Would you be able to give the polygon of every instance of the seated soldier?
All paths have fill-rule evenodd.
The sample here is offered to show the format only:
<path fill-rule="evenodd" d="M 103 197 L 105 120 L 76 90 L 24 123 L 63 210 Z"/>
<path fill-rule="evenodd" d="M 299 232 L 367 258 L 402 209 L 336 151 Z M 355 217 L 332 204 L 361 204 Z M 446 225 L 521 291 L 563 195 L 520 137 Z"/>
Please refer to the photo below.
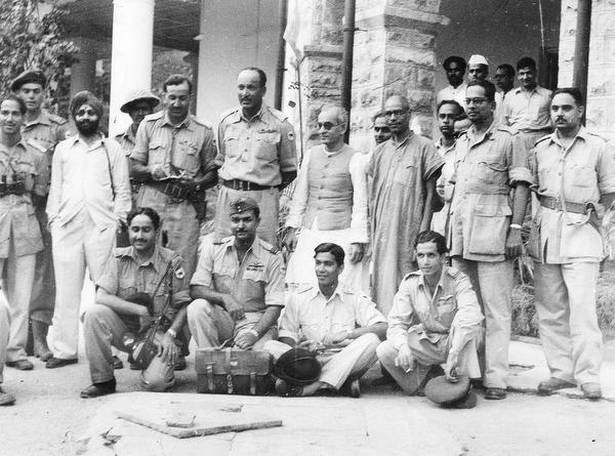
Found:
<path fill-rule="evenodd" d="M 268 342 L 264 347 L 276 359 L 289 350 L 297 346 L 317 353 L 316 357 L 322 366 L 320 378 L 316 381 L 302 387 L 288 384 L 279 378 L 276 382 L 276 393 L 286 396 L 310 396 L 322 389 L 331 389 L 341 391 L 355 398 L 360 396 L 359 379 L 376 361 L 376 348 L 385 335 L 387 326 L 386 319 L 376 308 L 375 304 L 365 294 L 339 286 L 338 278 L 344 267 L 344 250 L 338 245 L 331 243 L 322 243 L 315 248 L 315 270 L 319 286 L 307 285 L 295 292 L 289 294 L 284 311 L 279 323 L 279 340 Z"/>
<path fill-rule="evenodd" d="M 233 346 L 242 349 L 261 349 L 265 342 L 275 338 L 276 323 L 283 305 L 284 281 L 284 263 L 279 251 L 255 235 L 260 221 L 260 211 L 257 203 L 252 198 L 240 198 L 230 203 L 230 219 L 232 235 L 217 242 L 212 235 L 204 239 L 197 268 L 190 283 L 190 294 L 194 301 L 187 307 L 188 324 L 198 348 L 211 348 L 232 341 Z"/>
<path fill-rule="evenodd" d="M 0 289 L 0 406 L 13 405 L 15 402 L 15 397 L 11 394 L 3 391 L 1 386 L 3 379 L 3 370 L 6 359 L 7 347 L 9 339 L 10 319 L 8 306 Z"/>
<path fill-rule="evenodd" d="M 394 298 L 393 306 L 388 317 L 387 339 L 377 349 L 378 359 L 407 394 L 416 394 L 423 387 L 431 367 L 446 363 L 444 373 L 449 381 L 455 382 L 462 373 L 472 379 L 481 377 L 477 353 L 479 344 L 482 339 L 482 326 L 483 316 L 476 296 L 467 277 L 462 273 L 446 265 L 446 240 L 440 233 L 425 230 L 419 234 L 416 241 L 416 256 L 419 270 L 405 276 Z"/>
<path fill-rule="evenodd" d="M 186 323 L 186 305 L 189 301 L 188 287 L 184 280 L 185 273 L 182 268 L 182 258 L 174 252 L 156 244 L 160 222 L 160 216 L 151 208 L 139 208 L 128 215 L 130 247 L 115 249 L 113 257 L 96 285 L 96 303 L 86 310 L 84 324 L 85 346 L 93 384 L 80 393 L 82 398 L 91 398 L 115 392 L 116 382 L 113 372 L 112 346 L 126 352 L 132 352 L 131 340 L 136 340 L 135 346 L 148 335 L 157 348 L 157 354 L 142 371 L 141 378 L 143 386 L 149 391 L 165 391 L 175 384 L 174 372 L 175 364 L 180 355 L 180 348 L 176 338 Z"/>

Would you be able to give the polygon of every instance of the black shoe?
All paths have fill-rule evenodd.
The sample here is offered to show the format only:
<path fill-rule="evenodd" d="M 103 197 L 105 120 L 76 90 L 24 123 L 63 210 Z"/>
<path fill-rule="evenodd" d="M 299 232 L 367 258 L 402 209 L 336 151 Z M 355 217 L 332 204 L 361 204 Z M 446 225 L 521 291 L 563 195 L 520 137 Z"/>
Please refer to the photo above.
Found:
<path fill-rule="evenodd" d="M 301 386 L 296 386 L 290 385 L 285 381 L 281 379 L 276 379 L 275 384 L 275 391 L 278 396 L 283 397 L 297 397 L 301 396 L 303 389 Z"/>
<path fill-rule="evenodd" d="M 353 380 L 348 380 L 344 383 L 340 389 L 340 393 L 347 396 L 354 398 L 360 398 L 360 386 L 359 379 L 355 379 Z"/>
<path fill-rule="evenodd" d="M 14 396 L 12 394 L 4 392 L 0 386 L 0 406 L 5 406 L 14 405 L 14 404 L 16 400 Z"/>
<path fill-rule="evenodd" d="M 94 383 L 88 387 L 80 393 L 80 397 L 85 399 L 89 398 L 93 398 L 114 393 L 115 393 L 116 389 L 116 381 L 113 377 L 113 379 L 106 382 L 98 383 Z"/>
<path fill-rule="evenodd" d="M 540 382 L 537 388 L 537 394 L 543 396 L 548 396 L 559 390 L 569 388 L 575 388 L 577 384 L 558 378 L 552 377 L 544 381 Z"/>
<path fill-rule="evenodd" d="M 174 370 L 177 371 L 181 371 L 186 369 L 186 360 L 184 356 L 180 356 L 176 361 L 174 366 Z"/>
<path fill-rule="evenodd" d="M 492 400 L 501 400 L 506 398 L 506 390 L 502 388 L 491 387 L 487 387 L 486 390 L 485 395 L 485 399 Z"/>
<path fill-rule="evenodd" d="M 112 366 L 114 370 L 121 369 L 124 367 L 122 360 L 117 357 L 118 356 L 113 356 L 113 359 Z"/>
<path fill-rule="evenodd" d="M 13 361 L 11 362 L 7 361 L 6 364 L 8 367 L 12 367 L 22 371 L 31 370 L 32 370 L 34 366 L 33 365 L 29 360 L 25 359 L 20 359 L 22 360 Z"/>
<path fill-rule="evenodd" d="M 46 368 L 52 369 L 62 367 L 73 364 L 75 364 L 79 361 L 76 358 L 72 359 L 64 359 L 53 357 L 46 362 Z"/>

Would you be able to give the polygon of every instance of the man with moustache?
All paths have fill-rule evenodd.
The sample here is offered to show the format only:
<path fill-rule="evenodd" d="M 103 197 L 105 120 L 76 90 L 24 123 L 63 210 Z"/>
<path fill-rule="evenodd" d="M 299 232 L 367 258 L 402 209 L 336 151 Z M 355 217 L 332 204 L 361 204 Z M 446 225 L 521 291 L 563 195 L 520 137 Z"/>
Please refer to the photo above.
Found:
<path fill-rule="evenodd" d="M 231 202 L 228 212 L 233 235 L 218 241 L 211 237 L 206 237 L 200 253 L 199 264 L 190 284 L 190 292 L 193 302 L 188 306 L 187 315 L 189 328 L 199 348 L 215 347 L 232 338 L 235 347 L 242 349 L 262 349 L 264 343 L 275 338 L 277 321 L 284 303 L 284 262 L 278 249 L 257 236 L 257 227 L 260 222 L 260 210 L 256 201 L 250 198 L 240 198 Z"/>
<path fill-rule="evenodd" d="M 205 218 L 202 209 L 205 199 L 205 190 L 216 184 L 216 165 L 214 161 L 216 150 L 213 132 L 210 126 L 200 122 L 189 112 L 192 93 L 192 82 L 184 75 L 171 75 L 163 84 L 164 93 L 163 98 L 164 110 L 145 117 L 138 129 L 135 146 L 130 156 L 131 174 L 134 180 L 143 184 L 136 199 L 136 207 L 150 207 L 160 214 L 162 221 L 161 231 L 166 233 L 168 241 L 166 246 L 179 254 L 184 260 L 184 268 L 188 281 L 195 269 L 200 230 L 200 219 Z"/>
<path fill-rule="evenodd" d="M 531 57 L 523 57 L 517 63 L 517 77 L 521 84 L 518 88 L 512 90 L 505 100 L 503 107 L 503 116 L 506 124 L 518 132 L 528 150 L 532 148 L 537 140 L 553 131 L 550 114 L 551 91 L 537 84 L 537 68 L 536 63 Z"/>
<path fill-rule="evenodd" d="M 27 110 L 22 128 L 22 137 L 27 144 L 33 147 L 37 153 L 43 155 L 46 162 L 50 168 L 54 149 L 57 143 L 66 138 L 66 120 L 49 112 L 42 108 L 44 102 L 47 79 L 43 72 L 39 70 L 27 70 L 20 74 L 11 84 L 11 91 L 25 102 Z M 44 249 L 37 253 L 36 267 L 30 305 L 30 320 L 32 332 L 32 353 L 45 362 L 52 356 L 47 343 L 48 328 L 51 323 L 55 304 L 55 283 L 51 245 L 51 236 L 47 228 L 47 217 L 45 209 L 48 190 L 46 187 L 44 196 L 33 201 L 36 215 L 40 225 Z"/>
<path fill-rule="evenodd" d="M 45 195 L 48 182 L 48 166 L 45 155 L 39 154 L 35 149 L 24 142 L 21 136 L 21 130 L 26 110 L 25 102 L 14 95 L 10 95 L 0 101 L 0 276 L 4 277 L 2 291 L 7 300 L 10 322 L 10 326 L 8 338 L 6 365 L 21 370 L 31 370 L 33 366 L 26 356 L 26 345 L 28 330 L 28 313 L 35 270 L 36 255 L 43 247 L 39 225 L 33 210 L 33 201 Z"/>
<path fill-rule="evenodd" d="M 385 100 L 384 113 L 392 135 L 391 139 L 378 146 L 374 152 L 367 167 L 367 173 L 372 179 L 370 187 L 371 231 L 373 270 L 373 296 L 379 310 L 386 316 L 392 305 L 394 296 L 403 277 L 408 273 L 416 269 L 412 254 L 416 235 L 430 228 L 433 213 L 432 206 L 436 190 L 436 182 L 439 176 L 443 161 L 429 140 L 413 133 L 409 128 L 410 112 L 408 101 L 404 96 L 394 95 Z"/>
<path fill-rule="evenodd" d="M 125 221 L 131 206 L 130 184 L 128 174 L 128 164 L 124 153 L 116 142 L 103 137 L 99 131 L 99 125 L 103 112 L 103 103 L 90 92 L 83 91 L 76 94 L 70 102 L 70 111 L 77 128 L 78 134 L 59 143 L 53 157 L 51 184 L 47 207 L 47 212 L 52 239 L 54 264 L 56 275 L 56 307 L 53 319 L 52 356 L 46 363 L 46 368 L 56 368 L 77 363 L 79 312 L 86 266 L 95 284 L 99 277 L 115 246 L 116 232 Z"/>
<path fill-rule="evenodd" d="M 220 184 L 215 223 L 215 230 L 219 239 L 230 235 L 229 214 L 230 202 L 240 197 L 253 198 L 262 210 L 257 236 L 273 245 L 277 245 L 279 198 L 280 191 L 293 181 L 297 173 L 297 162 L 294 131 L 285 114 L 266 105 L 263 101 L 266 90 L 266 74 L 260 68 L 250 67 L 242 70 L 237 77 L 237 94 L 240 107 L 232 109 L 221 116 L 218 131 L 219 152 L 216 161 L 219 168 Z"/>
<path fill-rule="evenodd" d="M 478 80 L 469 82 L 466 94 L 467 114 L 473 125 L 458 138 L 455 147 L 455 172 L 454 176 L 455 192 L 451 203 L 450 238 L 448 239 L 453 266 L 468 276 L 483 308 L 486 320 L 486 340 L 485 345 L 486 361 L 483 383 L 486 388 L 485 398 L 495 400 L 504 399 L 506 395 L 513 281 L 513 261 L 521 252 L 521 230 L 529 195 L 529 185 L 534 181 L 528 166 L 527 150 L 523 147 L 517 135 L 509 128 L 496 125 L 493 117 L 495 106 L 495 86 L 488 81 Z"/>
<path fill-rule="evenodd" d="M 460 104 L 453 100 L 444 100 L 438 105 L 437 114 L 438 127 L 442 136 L 439 139 L 435 144 L 437 151 L 444 160 L 444 164 L 441 175 L 438 180 L 436 188 L 440 197 L 444 202 L 444 207 L 433 215 L 432 224 L 432 229 L 446 237 L 446 222 L 449 218 L 450 204 L 453 194 L 454 187 L 450 181 L 454 173 L 454 153 L 456 137 L 455 127 L 455 123 L 460 117 L 465 115 L 463 108 Z"/>
<path fill-rule="evenodd" d="M 533 170 L 536 181 L 534 188 L 540 203 L 536 215 L 538 236 L 531 236 L 530 253 L 535 259 L 535 293 L 540 335 L 551 377 L 538 385 L 538 394 L 548 395 L 560 389 L 579 386 L 586 398 L 595 400 L 601 397 L 600 377 L 602 338 L 596 315 L 596 286 L 600 262 L 606 254 L 601 229 L 602 216 L 615 200 L 615 155 L 605 139 L 588 131 L 581 123 L 585 103 L 578 88 L 563 88 L 555 90 L 551 103 L 551 117 L 556 131 L 538 141 L 532 153 Z"/>
<path fill-rule="evenodd" d="M 464 81 L 464 77 L 466 69 L 466 62 L 462 57 L 456 56 L 448 56 L 443 63 L 443 67 L 450 85 L 439 91 L 436 97 L 436 102 L 439 106 L 443 100 L 456 100 L 460 105 L 464 106 L 466 84 Z"/>
<path fill-rule="evenodd" d="M 134 347 L 126 346 L 127 339 L 135 338 L 137 342 L 147 334 L 156 319 L 162 318 L 152 340 L 158 350 L 157 356 L 143 370 L 141 376 L 142 387 L 150 391 L 166 391 L 175 384 L 174 371 L 175 364 L 181 353 L 177 336 L 181 332 L 186 320 L 186 306 L 189 302 L 188 287 L 182 267 L 182 258 L 171 250 L 158 245 L 159 231 L 161 224 L 159 215 L 152 208 L 138 208 L 128 215 L 130 247 L 115 249 L 101 276 L 97 282 L 96 303 L 87 309 L 84 319 L 85 348 L 89 363 L 92 385 L 81 392 L 81 398 L 92 398 L 116 392 L 116 381 L 113 374 L 112 346 L 129 353 Z M 145 302 L 151 307 L 141 305 Z"/>

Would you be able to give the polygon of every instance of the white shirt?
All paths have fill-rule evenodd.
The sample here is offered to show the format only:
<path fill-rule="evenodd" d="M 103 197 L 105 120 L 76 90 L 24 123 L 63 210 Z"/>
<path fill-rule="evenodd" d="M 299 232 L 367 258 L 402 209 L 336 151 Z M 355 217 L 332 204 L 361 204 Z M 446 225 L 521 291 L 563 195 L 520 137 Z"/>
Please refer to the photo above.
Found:
<path fill-rule="evenodd" d="M 96 226 L 102 226 L 116 224 L 118 220 L 125 221 L 132 204 L 127 159 L 120 146 L 115 141 L 101 138 L 89 146 L 77 135 L 58 143 L 53 156 L 51 184 L 47 207 L 47 212 L 50 224 L 57 221 L 62 225 L 68 224 L 82 209 L 86 209 Z"/>
<path fill-rule="evenodd" d="M 351 331 L 358 327 L 367 327 L 374 324 L 387 321 L 368 296 L 362 293 L 347 289 L 338 287 L 330 298 L 326 299 L 317 286 L 310 286 L 297 292 L 289 293 L 286 298 L 286 304 L 279 321 L 279 337 L 291 338 L 296 342 L 307 340 L 322 342 L 326 335 L 346 330 Z"/>
<path fill-rule="evenodd" d="M 456 88 L 450 85 L 439 91 L 436 98 L 436 104 L 438 104 L 444 100 L 454 100 L 458 102 L 465 110 L 466 108 L 465 100 L 466 96 L 467 83 L 465 81 Z"/>

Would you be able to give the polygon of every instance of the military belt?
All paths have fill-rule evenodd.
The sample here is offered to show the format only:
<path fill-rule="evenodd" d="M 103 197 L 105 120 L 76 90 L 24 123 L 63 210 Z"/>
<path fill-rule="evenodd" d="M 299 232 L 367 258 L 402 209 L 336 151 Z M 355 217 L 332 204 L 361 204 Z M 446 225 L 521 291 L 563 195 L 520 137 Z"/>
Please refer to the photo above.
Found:
<path fill-rule="evenodd" d="M 223 180 L 222 183 L 223 186 L 236 190 L 245 191 L 266 190 L 274 188 L 277 188 L 277 186 L 268 186 L 262 185 L 247 181 L 236 179 L 230 180 Z"/>
<path fill-rule="evenodd" d="M 174 198 L 178 200 L 185 200 L 190 198 L 191 194 L 189 190 L 182 186 L 178 184 L 172 183 L 158 183 L 148 184 L 170 197 Z"/>
<path fill-rule="evenodd" d="M 594 204 L 590 202 L 586 203 L 582 203 L 570 202 L 567 201 L 563 203 L 560 199 L 555 197 L 543 195 L 539 195 L 540 204 L 544 207 L 554 210 L 563 211 L 565 205 L 565 211 L 578 214 L 586 214 L 594 209 Z"/>
<path fill-rule="evenodd" d="M 23 195 L 26 191 L 25 186 L 23 182 L 20 182 L 12 184 L 0 183 L 0 197 L 5 196 L 11 194 L 19 195 Z"/>

